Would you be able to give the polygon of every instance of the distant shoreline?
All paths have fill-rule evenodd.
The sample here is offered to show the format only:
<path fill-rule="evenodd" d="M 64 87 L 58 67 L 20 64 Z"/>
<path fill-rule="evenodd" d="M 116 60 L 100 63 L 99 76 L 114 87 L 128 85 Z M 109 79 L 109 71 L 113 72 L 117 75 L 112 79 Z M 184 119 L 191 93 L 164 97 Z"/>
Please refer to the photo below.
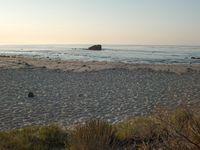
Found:
<path fill-rule="evenodd" d="M 130 70 L 139 69 L 151 69 L 155 71 L 163 71 L 179 73 L 184 73 L 190 71 L 195 71 L 199 72 L 200 70 L 200 64 L 131 64 L 115 62 L 109 62 L 101 61 L 103 62 L 93 61 L 67 61 L 48 58 L 35 58 L 16 56 L 0 56 L 0 69 L 8 69 L 29 68 L 44 68 L 56 70 L 60 70 L 68 72 L 68 71 L 77 72 L 86 72 L 103 70 L 108 69 L 126 69 Z"/>
<path fill-rule="evenodd" d="M 102 45 L 102 51 L 96 51 L 86 50 L 93 45 L 89 45 L 14 45 L 0 46 L 0 55 L 14 56 L 21 57 L 27 57 L 40 59 L 47 59 L 45 58 L 67 61 L 80 61 L 84 62 L 88 61 L 107 62 L 115 63 L 138 64 L 196 64 L 200 64 L 200 46 L 176 46 L 170 45 L 166 46 L 160 45 L 153 45 L 149 46 L 145 45 Z"/>

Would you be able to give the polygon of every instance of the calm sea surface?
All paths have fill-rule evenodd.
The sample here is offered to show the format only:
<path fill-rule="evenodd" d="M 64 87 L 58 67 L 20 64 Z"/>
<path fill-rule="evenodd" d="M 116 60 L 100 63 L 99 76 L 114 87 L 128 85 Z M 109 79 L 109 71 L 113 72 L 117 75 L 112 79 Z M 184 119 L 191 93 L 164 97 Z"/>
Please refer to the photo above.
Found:
<path fill-rule="evenodd" d="M 42 58 L 46 58 L 66 60 L 94 61 L 99 61 L 120 62 L 129 63 L 162 64 L 190 64 L 188 63 L 195 64 L 200 64 L 200 59 L 191 59 L 191 57 L 200 57 L 200 46 L 160 46 L 154 45 L 156 46 L 128 45 L 103 45 L 103 51 L 92 51 L 84 50 L 91 45 L 0 45 L 0 55 L 13 55 L 31 57 Z"/>

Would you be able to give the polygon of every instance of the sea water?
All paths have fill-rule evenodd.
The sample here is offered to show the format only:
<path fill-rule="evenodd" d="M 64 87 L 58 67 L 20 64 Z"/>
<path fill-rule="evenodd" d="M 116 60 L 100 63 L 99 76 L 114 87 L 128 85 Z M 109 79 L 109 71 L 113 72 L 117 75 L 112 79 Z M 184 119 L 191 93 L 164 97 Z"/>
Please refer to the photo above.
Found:
<path fill-rule="evenodd" d="M 200 64 L 200 59 L 192 59 L 192 57 L 196 57 L 196 58 L 200 57 L 200 46 L 181 46 L 171 45 L 173 46 L 165 45 L 108 45 L 103 45 L 103 51 L 94 51 L 86 50 L 90 45 L 0 45 L 0 55 L 9 56 L 19 56 L 39 58 L 46 58 L 60 60 L 67 60 L 90 61 L 97 61 L 120 62 L 126 63 L 159 64 Z"/>

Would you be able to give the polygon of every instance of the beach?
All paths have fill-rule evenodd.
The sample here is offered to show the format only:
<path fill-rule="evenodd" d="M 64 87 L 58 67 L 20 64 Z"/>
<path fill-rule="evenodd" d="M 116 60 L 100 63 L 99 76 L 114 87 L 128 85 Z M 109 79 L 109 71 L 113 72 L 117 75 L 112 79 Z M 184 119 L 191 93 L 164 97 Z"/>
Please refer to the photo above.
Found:
<path fill-rule="evenodd" d="M 199 103 L 200 92 L 200 86 L 199 65 L 164 65 L 130 64 L 118 63 L 65 61 L 45 59 L 39 59 L 20 57 L 8 57 L 2 56 L 0 59 L 0 114 L 0 129 L 4 130 L 36 125 L 45 125 L 55 123 L 70 126 L 84 121 L 91 118 L 99 118 L 112 123 L 116 123 L 136 116 L 144 116 L 153 113 L 157 107 L 163 107 L 174 108 L 180 105 L 187 105 Z M 31 98 L 28 97 L 28 92 L 33 92 L 35 97 Z"/>

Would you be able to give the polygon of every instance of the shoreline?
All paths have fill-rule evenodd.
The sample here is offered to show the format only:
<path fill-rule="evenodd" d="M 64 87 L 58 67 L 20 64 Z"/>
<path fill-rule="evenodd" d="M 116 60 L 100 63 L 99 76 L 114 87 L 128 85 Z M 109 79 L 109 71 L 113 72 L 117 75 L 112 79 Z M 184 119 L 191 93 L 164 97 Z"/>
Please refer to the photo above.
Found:
<path fill-rule="evenodd" d="M 44 68 L 54 70 L 61 70 L 65 72 L 87 72 L 104 70 L 109 69 L 125 69 L 129 70 L 142 69 L 150 69 L 156 71 L 162 71 L 178 73 L 179 74 L 193 71 L 200 72 L 200 64 L 132 64 L 117 62 L 108 62 L 102 61 L 104 62 L 93 61 L 89 61 L 85 62 L 81 61 L 68 61 L 58 60 L 47 58 L 33 58 L 29 57 L 13 56 L 0 56 L 0 69 L 9 69 L 30 68 Z"/>

